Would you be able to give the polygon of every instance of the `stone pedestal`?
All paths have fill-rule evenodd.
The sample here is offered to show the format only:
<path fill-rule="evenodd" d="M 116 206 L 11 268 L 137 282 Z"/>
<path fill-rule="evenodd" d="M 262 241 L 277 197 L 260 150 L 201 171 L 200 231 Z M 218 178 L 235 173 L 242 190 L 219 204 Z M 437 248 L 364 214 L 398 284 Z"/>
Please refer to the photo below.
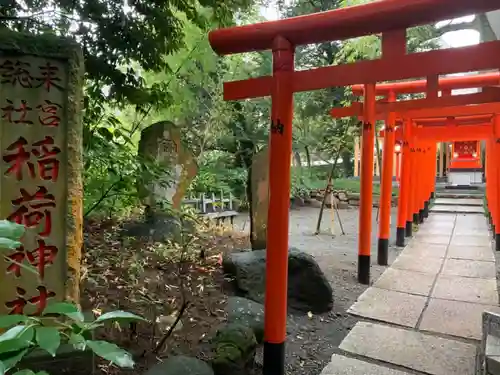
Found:
<path fill-rule="evenodd" d="M 260 151 L 254 156 L 252 164 L 252 174 L 251 176 L 253 224 L 252 222 L 253 233 L 251 233 L 255 250 L 265 249 L 267 246 L 267 220 L 269 201 L 269 153 L 267 147 Z"/>

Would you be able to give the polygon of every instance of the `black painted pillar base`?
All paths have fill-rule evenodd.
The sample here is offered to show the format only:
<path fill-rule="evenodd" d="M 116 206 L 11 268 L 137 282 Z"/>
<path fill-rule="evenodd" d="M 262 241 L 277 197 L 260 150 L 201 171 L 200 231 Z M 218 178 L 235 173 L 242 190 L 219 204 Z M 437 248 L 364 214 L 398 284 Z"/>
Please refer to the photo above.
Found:
<path fill-rule="evenodd" d="M 403 227 L 397 227 L 396 232 L 396 246 L 401 247 L 405 247 L 405 228 Z"/>
<path fill-rule="evenodd" d="M 407 221 L 406 224 L 405 233 L 406 237 L 410 237 L 412 236 L 413 224 L 411 221 Z"/>
<path fill-rule="evenodd" d="M 495 234 L 495 249 L 496 251 L 500 251 L 500 234 L 496 233 L 498 234 Z"/>
<path fill-rule="evenodd" d="M 429 209 L 430 201 L 425 201 L 424 204 L 424 218 L 428 218 L 429 216 Z"/>
<path fill-rule="evenodd" d="M 369 285 L 370 281 L 370 255 L 358 255 L 358 282 L 365 285 Z"/>
<path fill-rule="evenodd" d="M 424 221 L 424 209 L 420 209 L 418 215 L 419 223 L 423 223 Z"/>
<path fill-rule="evenodd" d="M 387 266 L 388 264 L 388 260 L 389 240 L 387 239 L 379 238 L 378 241 L 378 248 L 377 261 L 378 265 Z"/>
<path fill-rule="evenodd" d="M 285 343 L 278 343 L 280 344 L 264 342 L 263 355 L 263 375 L 285 375 Z"/>
<path fill-rule="evenodd" d="M 418 225 L 420 221 L 419 220 L 419 213 L 414 213 L 413 216 L 413 223 Z"/>
<path fill-rule="evenodd" d="M 433 199 L 435 198 L 435 192 L 431 192 L 430 198 Z"/>

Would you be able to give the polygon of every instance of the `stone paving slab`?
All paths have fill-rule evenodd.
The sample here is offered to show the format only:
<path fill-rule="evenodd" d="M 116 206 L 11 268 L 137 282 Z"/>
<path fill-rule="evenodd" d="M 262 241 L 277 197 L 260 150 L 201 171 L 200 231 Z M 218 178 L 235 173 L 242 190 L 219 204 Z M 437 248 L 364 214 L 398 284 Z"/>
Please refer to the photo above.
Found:
<path fill-rule="evenodd" d="M 487 279 L 496 279 L 496 266 L 494 262 L 472 260 L 456 259 L 446 259 L 441 274 L 445 275 L 460 276 L 476 278 Z"/>
<path fill-rule="evenodd" d="M 457 199 L 451 198 L 436 198 L 434 202 L 437 205 L 454 205 L 475 206 L 483 206 L 483 200 L 481 199 L 473 199 L 455 198 Z"/>
<path fill-rule="evenodd" d="M 424 235 L 424 234 L 428 236 L 438 235 L 451 236 L 454 229 L 453 225 L 446 226 L 434 225 L 435 223 L 426 223 L 422 225 L 421 225 L 417 233 L 420 235 Z"/>
<path fill-rule="evenodd" d="M 437 212 L 442 213 L 442 212 L 455 213 L 463 213 L 480 214 L 484 214 L 484 208 L 482 207 L 471 206 L 449 205 L 435 205 L 429 209 L 431 213 Z"/>
<path fill-rule="evenodd" d="M 424 308 L 427 300 L 426 297 L 371 287 L 359 297 L 358 301 L 353 304 L 348 311 L 348 313 L 359 316 L 375 320 L 383 321 L 403 326 L 411 327 L 415 327 Z"/>
<path fill-rule="evenodd" d="M 484 279 L 455 276 L 439 275 L 437 280 L 431 297 L 451 300 L 485 304 L 490 305 L 498 305 L 498 300 L 497 283 L 495 279 Z"/>
<path fill-rule="evenodd" d="M 472 228 L 479 228 L 488 231 L 489 229 L 488 223 L 486 217 L 483 215 L 473 215 L 461 214 L 457 216 L 456 225 L 459 229 Z"/>
<path fill-rule="evenodd" d="M 450 223 L 454 225 L 456 215 L 451 213 L 435 213 L 431 215 L 427 219 L 426 223 L 433 223 L 437 222 L 444 223 Z"/>
<path fill-rule="evenodd" d="M 491 242 L 491 238 L 489 232 L 482 235 L 454 235 L 449 245 L 466 246 L 490 246 Z"/>
<path fill-rule="evenodd" d="M 454 235 L 463 236 L 463 235 L 468 236 L 477 236 L 481 237 L 488 236 L 489 238 L 489 234 L 487 225 L 485 223 L 484 225 L 480 224 L 481 225 L 477 225 L 471 226 L 472 225 L 463 226 L 457 225 L 453 233 Z"/>
<path fill-rule="evenodd" d="M 393 262 L 392 267 L 394 268 L 431 274 L 436 275 L 439 271 L 444 260 L 440 258 L 431 258 L 413 251 L 410 255 L 401 255 Z M 416 249 L 424 249 L 424 247 L 420 247 Z"/>
<path fill-rule="evenodd" d="M 373 286 L 377 288 L 385 289 L 400 292 L 428 296 L 434 283 L 436 277 L 435 275 L 396 269 L 391 267 L 386 270 L 381 277 L 377 280 Z"/>
<path fill-rule="evenodd" d="M 417 242 L 421 244 L 440 244 L 447 245 L 450 243 L 451 237 L 451 231 L 448 235 L 440 234 L 436 234 L 430 235 L 426 233 L 420 233 L 420 229 L 419 231 L 415 233 L 414 238 L 415 242 Z"/>
<path fill-rule="evenodd" d="M 494 254 L 490 246 L 464 246 L 450 245 L 447 254 L 448 258 L 459 259 L 479 260 L 484 261 L 489 261 L 494 262 L 495 258 Z"/>
<path fill-rule="evenodd" d="M 471 339 L 481 339 L 482 333 L 482 313 L 485 311 L 500 311 L 499 307 L 457 301 L 453 301 L 431 298 L 428 306 L 425 310 L 419 328 L 421 330 L 434 332 Z"/>
<path fill-rule="evenodd" d="M 413 242 L 404 248 L 400 255 L 410 256 L 415 255 L 422 257 L 426 257 L 445 258 L 446 253 L 447 249 L 447 245 L 443 244 L 439 245 L 440 244 L 424 244 L 417 242 Z"/>
<path fill-rule="evenodd" d="M 476 346 L 472 344 L 441 338 L 418 332 L 365 322 L 358 322 L 341 344 L 340 349 L 351 353 L 386 362 L 434 375 L 473 375 L 475 371 Z"/>
<path fill-rule="evenodd" d="M 408 373 L 382 366 L 336 354 L 331 357 L 331 362 L 323 370 L 320 375 L 357 375 L 355 374 L 364 375 L 408 375 Z"/>

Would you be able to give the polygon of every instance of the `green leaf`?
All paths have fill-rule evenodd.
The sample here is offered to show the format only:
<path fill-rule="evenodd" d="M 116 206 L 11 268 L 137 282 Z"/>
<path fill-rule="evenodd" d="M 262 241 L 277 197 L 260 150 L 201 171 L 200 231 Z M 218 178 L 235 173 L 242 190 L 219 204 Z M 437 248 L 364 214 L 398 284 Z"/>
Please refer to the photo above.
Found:
<path fill-rule="evenodd" d="M 36 375 L 51 375 L 45 371 L 40 371 L 35 374 Z"/>
<path fill-rule="evenodd" d="M 0 375 L 4 375 L 7 369 L 6 368 L 5 364 L 1 361 L 0 362 Z M 18 373 L 14 374 L 15 375 Z"/>
<path fill-rule="evenodd" d="M 131 355 L 126 351 L 120 348 L 115 344 L 104 341 L 98 341 L 88 340 L 87 343 L 88 347 L 92 349 L 95 354 L 105 359 L 122 368 L 134 368 L 134 362 Z"/>
<path fill-rule="evenodd" d="M 18 325 L 11 328 L 4 333 L 0 335 L 0 354 L 15 351 L 29 347 L 32 343 L 34 334 L 34 330 L 33 326 Z"/>
<path fill-rule="evenodd" d="M 40 348 L 45 350 L 49 353 L 55 358 L 57 350 L 59 347 L 61 342 L 60 333 L 55 327 L 37 327 L 35 331 L 36 333 L 36 339 L 38 344 Z"/>
<path fill-rule="evenodd" d="M 18 241 L 23 235 L 25 231 L 25 227 L 22 225 L 6 220 L 0 220 L 0 238 L 5 238 Z"/>
<path fill-rule="evenodd" d="M 85 350 L 87 343 L 86 339 L 81 335 L 72 332 L 70 336 L 69 343 L 77 350 L 81 350 L 81 351 Z"/>
<path fill-rule="evenodd" d="M 15 325 L 17 326 L 11 328 L 5 332 L 0 335 L 0 343 L 3 342 L 11 340 L 16 338 L 25 330 L 25 326 L 23 325 Z"/>
<path fill-rule="evenodd" d="M 22 245 L 22 243 L 18 241 L 12 240 L 8 238 L 2 237 L 0 237 L 0 249 L 16 249 Z"/>
<path fill-rule="evenodd" d="M 13 326 L 11 325 L 16 325 L 19 323 L 25 322 L 29 320 L 29 318 L 25 316 L 21 315 L 1 315 L 0 318 L 0 328 L 7 328 Z"/>
<path fill-rule="evenodd" d="M 21 370 L 13 374 L 14 375 L 35 375 L 35 374 L 32 370 L 26 369 L 22 369 L 24 370 Z"/>
<path fill-rule="evenodd" d="M 13 355 L 7 358 L 3 358 L 2 360 L 6 368 L 6 371 L 8 371 L 17 365 L 28 352 L 30 348 L 26 348 L 21 350 L 16 353 L 12 353 Z"/>
<path fill-rule="evenodd" d="M 29 325 L 31 326 L 25 326 L 25 330 L 20 333 L 17 338 L 23 342 L 25 342 L 31 344 L 34 342 L 34 338 L 35 332 L 34 325 Z"/>
<path fill-rule="evenodd" d="M 48 305 L 44 310 L 43 315 L 53 314 L 64 315 L 76 321 L 83 322 L 84 318 L 83 313 L 79 310 L 77 306 L 71 303 L 65 302 L 56 302 Z"/>
<path fill-rule="evenodd" d="M 119 311 L 114 311 L 103 314 L 94 321 L 94 323 L 101 323 L 107 321 L 148 321 L 142 317 L 139 316 L 129 312 L 123 311 L 117 310 Z"/>

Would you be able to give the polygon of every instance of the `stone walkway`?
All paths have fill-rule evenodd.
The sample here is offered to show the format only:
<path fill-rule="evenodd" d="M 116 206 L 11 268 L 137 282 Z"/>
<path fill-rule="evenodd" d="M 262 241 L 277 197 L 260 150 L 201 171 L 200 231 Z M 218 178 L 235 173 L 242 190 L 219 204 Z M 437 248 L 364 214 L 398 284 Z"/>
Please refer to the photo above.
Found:
<path fill-rule="evenodd" d="M 484 310 L 500 312 L 497 287 L 495 260 L 488 228 L 485 217 L 476 213 L 456 214 L 472 207 L 483 213 L 482 200 L 453 201 L 437 199 L 434 211 L 399 256 L 374 284 L 362 294 L 348 312 L 362 318 L 340 344 L 339 349 L 321 375 L 350 375 L 354 374 L 397 375 L 424 373 L 434 375 L 474 375 L 477 349 L 481 335 L 481 317 Z"/>

